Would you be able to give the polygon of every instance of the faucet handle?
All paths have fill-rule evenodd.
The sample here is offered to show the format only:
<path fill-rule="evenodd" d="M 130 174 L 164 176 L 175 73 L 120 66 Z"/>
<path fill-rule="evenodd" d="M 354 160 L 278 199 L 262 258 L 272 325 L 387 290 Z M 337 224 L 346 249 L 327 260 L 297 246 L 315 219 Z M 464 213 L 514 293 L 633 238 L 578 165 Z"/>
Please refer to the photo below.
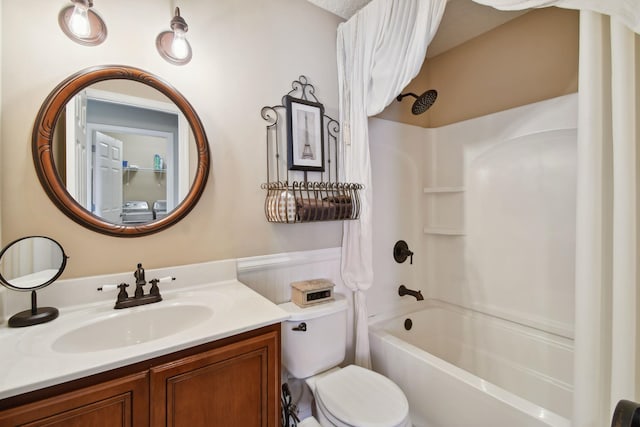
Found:
<path fill-rule="evenodd" d="M 159 288 L 157 287 L 158 283 L 162 283 L 169 282 L 175 280 L 175 277 L 168 276 L 159 279 L 155 278 L 149 281 L 150 282 L 152 286 L 149 293 L 150 295 L 159 296 L 160 296 Z"/>
<path fill-rule="evenodd" d="M 127 299 L 128 298 L 128 294 L 126 290 L 126 287 L 129 287 L 129 285 L 125 283 L 120 283 L 122 284 L 117 285 L 117 289 L 118 287 L 120 290 L 117 296 L 117 301 L 123 301 Z"/>
<path fill-rule="evenodd" d="M 112 291 L 116 289 L 120 289 L 120 290 L 117 297 L 117 301 L 121 301 L 129 297 L 126 289 L 129 285 L 125 283 L 120 283 L 119 285 L 111 284 L 103 285 L 97 288 L 98 291 Z"/>
<path fill-rule="evenodd" d="M 410 257 L 410 264 L 412 264 L 413 258 L 413 252 L 409 248 L 407 243 L 403 240 L 398 240 L 394 246 L 393 250 L 393 254 L 394 258 L 397 263 L 401 263 L 405 262 L 408 257 Z"/>

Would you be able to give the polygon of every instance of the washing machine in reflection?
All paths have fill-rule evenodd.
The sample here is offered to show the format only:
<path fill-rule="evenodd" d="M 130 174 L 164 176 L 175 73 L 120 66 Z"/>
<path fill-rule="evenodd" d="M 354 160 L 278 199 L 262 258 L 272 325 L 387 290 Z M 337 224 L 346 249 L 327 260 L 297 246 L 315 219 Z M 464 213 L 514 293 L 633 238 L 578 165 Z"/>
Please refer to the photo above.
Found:
<path fill-rule="evenodd" d="M 135 224 L 146 223 L 154 220 L 154 214 L 149 208 L 148 201 L 125 201 L 123 205 L 122 214 L 122 220 L 123 224 Z"/>
<path fill-rule="evenodd" d="M 161 219 L 167 216 L 167 205 L 166 200 L 156 200 L 153 204 L 153 218 L 157 220 L 157 219 Z"/>

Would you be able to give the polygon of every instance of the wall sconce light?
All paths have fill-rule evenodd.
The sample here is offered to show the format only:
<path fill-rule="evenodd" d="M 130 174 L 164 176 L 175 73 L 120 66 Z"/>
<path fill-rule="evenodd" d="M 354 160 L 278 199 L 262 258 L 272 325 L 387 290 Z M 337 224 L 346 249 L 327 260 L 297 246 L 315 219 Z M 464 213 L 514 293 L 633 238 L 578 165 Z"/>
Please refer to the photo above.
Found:
<path fill-rule="evenodd" d="M 58 19 L 59 24 L 62 30 L 69 38 L 78 43 L 83 45 L 92 46 L 98 45 L 106 39 L 107 33 L 107 29 L 105 24 L 101 17 L 92 9 L 93 5 L 93 0 L 70 0 L 73 4 L 62 9 L 59 14 Z"/>
<path fill-rule="evenodd" d="M 183 65 L 188 63 L 192 57 L 192 52 L 191 47 L 185 35 L 188 30 L 188 27 L 185 21 L 180 15 L 180 10 L 176 6 L 175 14 L 170 23 L 171 31 L 165 31 L 160 33 L 156 39 L 156 46 L 159 53 L 164 59 L 173 64 L 178 65 Z"/>

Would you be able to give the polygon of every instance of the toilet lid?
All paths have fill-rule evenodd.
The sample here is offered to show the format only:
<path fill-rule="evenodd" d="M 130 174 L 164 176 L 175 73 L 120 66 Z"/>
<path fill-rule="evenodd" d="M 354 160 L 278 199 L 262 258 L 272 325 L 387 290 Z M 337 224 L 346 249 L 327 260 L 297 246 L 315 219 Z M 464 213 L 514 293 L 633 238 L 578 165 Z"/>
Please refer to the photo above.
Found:
<path fill-rule="evenodd" d="M 329 414 L 344 424 L 353 426 L 366 427 L 386 427 L 399 425 L 408 417 L 408 402 L 402 390 L 393 382 L 380 374 L 355 365 L 351 365 L 319 379 L 316 383 L 316 397 Z"/>

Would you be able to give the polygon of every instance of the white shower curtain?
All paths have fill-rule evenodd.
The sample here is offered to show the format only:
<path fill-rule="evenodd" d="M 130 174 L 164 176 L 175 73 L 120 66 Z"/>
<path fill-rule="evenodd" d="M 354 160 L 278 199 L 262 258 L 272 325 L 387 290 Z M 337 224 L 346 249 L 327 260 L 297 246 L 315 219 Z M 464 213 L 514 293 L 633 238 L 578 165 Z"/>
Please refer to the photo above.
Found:
<path fill-rule="evenodd" d="M 337 44 L 340 103 L 340 119 L 342 124 L 344 171 L 343 181 L 365 184 L 361 196 L 361 211 L 359 221 L 345 221 L 342 251 L 342 279 L 354 293 L 355 311 L 355 364 L 369 368 L 370 364 L 366 302 L 364 291 L 373 284 L 371 188 L 371 178 L 368 133 L 368 117 L 381 112 L 419 71 L 424 61 L 428 44 L 432 40 L 444 11 L 446 0 L 374 0 L 339 27 Z"/>
<path fill-rule="evenodd" d="M 570 9 L 587 10 L 604 14 L 615 17 L 635 32 L 640 34 L 640 12 L 638 0 L 473 0 L 474 2 L 502 10 L 521 10 L 531 8 L 537 8 L 553 6 Z"/>
<path fill-rule="evenodd" d="M 577 427 L 609 426 L 613 407 L 619 399 L 640 400 L 640 339 L 638 257 L 638 168 L 640 164 L 637 151 L 640 131 L 639 107 L 640 103 L 640 41 L 640 0 L 473 0 L 478 3 L 501 9 L 518 10 L 533 7 L 556 6 L 582 10 L 580 30 L 578 178 L 577 211 L 575 354 L 573 425 Z M 371 256 L 370 168 L 366 117 L 380 112 L 418 71 L 442 15 L 443 1 L 375 0 L 338 29 L 338 54 L 340 102 L 344 139 L 345 178 L 366 185 L 360 222 L 345 223 L 343 242 L 343 278 L 356 295 L 356 362 L 368 367 L 369 359 L 364 291 L 371 286 L 373 279 Z M 412 8 L 425 10 L 425 17 L 410 21 L 409 28 L 393 26 L 391 17 L 406 1 Z M 403 39 L 401 34 L 423 27 L 424 33 Z"/>
<path fill-rule="evenodd" d="M 581 10 L 580 27 L 579 103 L 575 310 L 574 389 L 572 424 L 577 427 L 597 427 L 610 425 L 613 410 L 620 399 L 640 401 L 640 297 L 638 267 L 638 229 L 639 177 L 640 159 L 636 148 L 640 139 L 640 35 L 640 0 L 473 0 L 497 8 L 514 10 L 532 7 L 556 6 Z"/>
<path fill-rule="evenodd" d="M 578 171 L 576 266 L 576 307 L 574 377 L 574 426 L 587 427 L 609 425 L 613 408 L 620 399 L 640 400 L 640 369 L 638 299 L 638 194 L 639 160 L 637 150 L 640 125 L 638 105 L 640 84 L 640 38 L 616 19 L 582 10 L 580 25 L 580 57 Z"/>

